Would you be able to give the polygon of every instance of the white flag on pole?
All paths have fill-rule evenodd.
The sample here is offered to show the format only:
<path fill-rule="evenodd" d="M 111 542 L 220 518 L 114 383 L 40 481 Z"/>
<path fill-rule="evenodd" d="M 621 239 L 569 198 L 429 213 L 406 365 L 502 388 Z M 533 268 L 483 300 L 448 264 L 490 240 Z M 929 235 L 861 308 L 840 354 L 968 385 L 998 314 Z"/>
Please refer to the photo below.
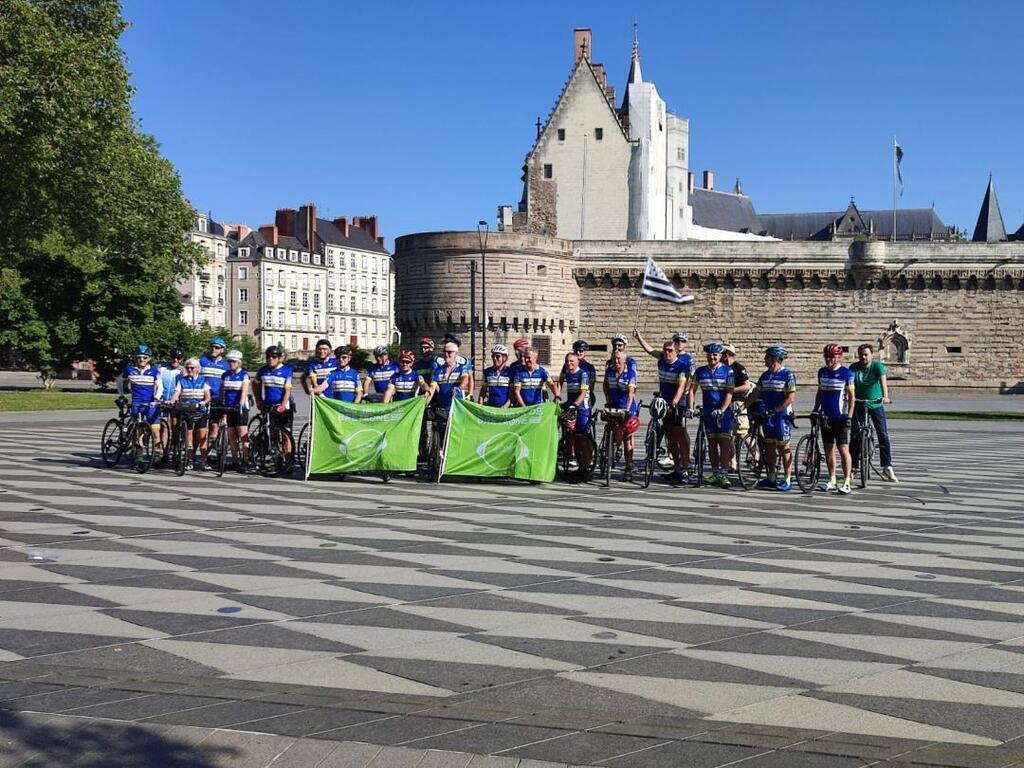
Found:
<path fill-rule="evenodd" d="M 641 296 L 655 300 L 683 304 L 694 302 L 694 295 L 681 295 L 654 260 L 650 257 L 646 264 L 641 290 Z"/>

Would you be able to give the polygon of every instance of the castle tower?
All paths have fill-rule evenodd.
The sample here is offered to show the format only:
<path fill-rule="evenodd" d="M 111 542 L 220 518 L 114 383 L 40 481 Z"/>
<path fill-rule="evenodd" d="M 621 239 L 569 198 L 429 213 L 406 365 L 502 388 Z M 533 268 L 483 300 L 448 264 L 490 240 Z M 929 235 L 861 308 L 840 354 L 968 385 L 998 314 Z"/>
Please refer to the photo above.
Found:
<path fill-rule="evenodd" d="M 1005 242 L 1007 238 L 991 174 L 972 238 L 973 242 Z"/>

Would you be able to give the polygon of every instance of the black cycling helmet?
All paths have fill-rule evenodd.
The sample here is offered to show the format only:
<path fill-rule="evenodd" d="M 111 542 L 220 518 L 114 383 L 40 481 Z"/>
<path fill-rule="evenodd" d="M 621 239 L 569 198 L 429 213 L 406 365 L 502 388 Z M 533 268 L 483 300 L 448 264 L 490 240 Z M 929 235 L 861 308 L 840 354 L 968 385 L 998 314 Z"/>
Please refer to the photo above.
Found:
<path fill-rule="evenodd" d="M 585 351 L 589 351 L 589 345 L 587 341 L 583 340 L 578 340 L 573 343 L 572 348 L 574 352 Z"/>
<path fill-rule="evenodd" d="M 326 346 L 331 348 L 331 343 L 329 339 L 323 338 L 316 341 L 315 347 Z"/>
<path fill-rule="evenodd" d="M 169 354 L 169 358 L 173 360 L 176 359 L 184 359 L 186 355 L 185 350 L 180 347 L 175 347 L 170 350 Z"/>
<path fill-rule="evenodd" d="M 334 351 L 335 356 L 339 356 L 343 354 L 347 355 L 351 355 L 352 351 L 351 346 L 347 345 L 343 345 L 335 348 Z"/>
<path fill-rule="evenodd" d="M 283 356 L 283 352 L 280 346 L 276 345 L 272 345 L 267 347 L 264 354 L 268 357 L 272 356 L 281 357 Z"/>
<path fill-rule="evenodd" d="M 458 334 L 453 332 L 445 333 L 444 340 L 445 343 L 453 343 L 461 347 L 461 338 Z"/>

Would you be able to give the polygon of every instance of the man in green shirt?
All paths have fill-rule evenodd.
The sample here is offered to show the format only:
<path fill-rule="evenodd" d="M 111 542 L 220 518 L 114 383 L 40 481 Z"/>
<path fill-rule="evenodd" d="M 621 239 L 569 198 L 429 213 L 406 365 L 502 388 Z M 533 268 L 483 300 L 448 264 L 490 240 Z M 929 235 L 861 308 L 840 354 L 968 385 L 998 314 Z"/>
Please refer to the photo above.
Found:
<path fill-rule="evenodd" d="M 879 448 L 883 477 L 890 482 L 898 482 L 892 466 L 891 447 L 887 427 L 884 405 L 890 403 L 885 366 L 881 361 L 873 359 L 873 348 L 871 344 L 863 344 L 858 347 L 858 361 L 850 366 L 854 378 L 856 403 L 853 416 L 853 429 L 851 435 L 851 452 L 854 469 L 858 467 L 860 450 L 859 445 L 860 428 L 866 417 L 870 417 L 874 427 Z"/>

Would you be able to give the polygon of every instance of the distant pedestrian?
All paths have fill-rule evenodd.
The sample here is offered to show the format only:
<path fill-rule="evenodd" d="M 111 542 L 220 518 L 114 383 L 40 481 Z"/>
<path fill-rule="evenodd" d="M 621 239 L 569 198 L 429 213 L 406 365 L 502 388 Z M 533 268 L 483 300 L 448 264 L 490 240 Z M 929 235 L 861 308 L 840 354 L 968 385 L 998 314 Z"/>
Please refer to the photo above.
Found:
<path fill-rule="evenodd" d="M 888 433 L 884 405 L 891 403 L 887 382 L 886 369 L 882 361 L 873 359 L 873 345 L 863 344 L 858 347 L 858 361 L 849 366 L 854 375 L 856 404 L 853 419 L 853 428 L 851 436 L 851 456 L 854 468 L 858 468 L 860 451 L 860 430 L 866 416 L 869 416 L 874 426 L 879 449 L 883 477 L 890 482 L 898 482 L 892 464 L 891 446 Z"/>

